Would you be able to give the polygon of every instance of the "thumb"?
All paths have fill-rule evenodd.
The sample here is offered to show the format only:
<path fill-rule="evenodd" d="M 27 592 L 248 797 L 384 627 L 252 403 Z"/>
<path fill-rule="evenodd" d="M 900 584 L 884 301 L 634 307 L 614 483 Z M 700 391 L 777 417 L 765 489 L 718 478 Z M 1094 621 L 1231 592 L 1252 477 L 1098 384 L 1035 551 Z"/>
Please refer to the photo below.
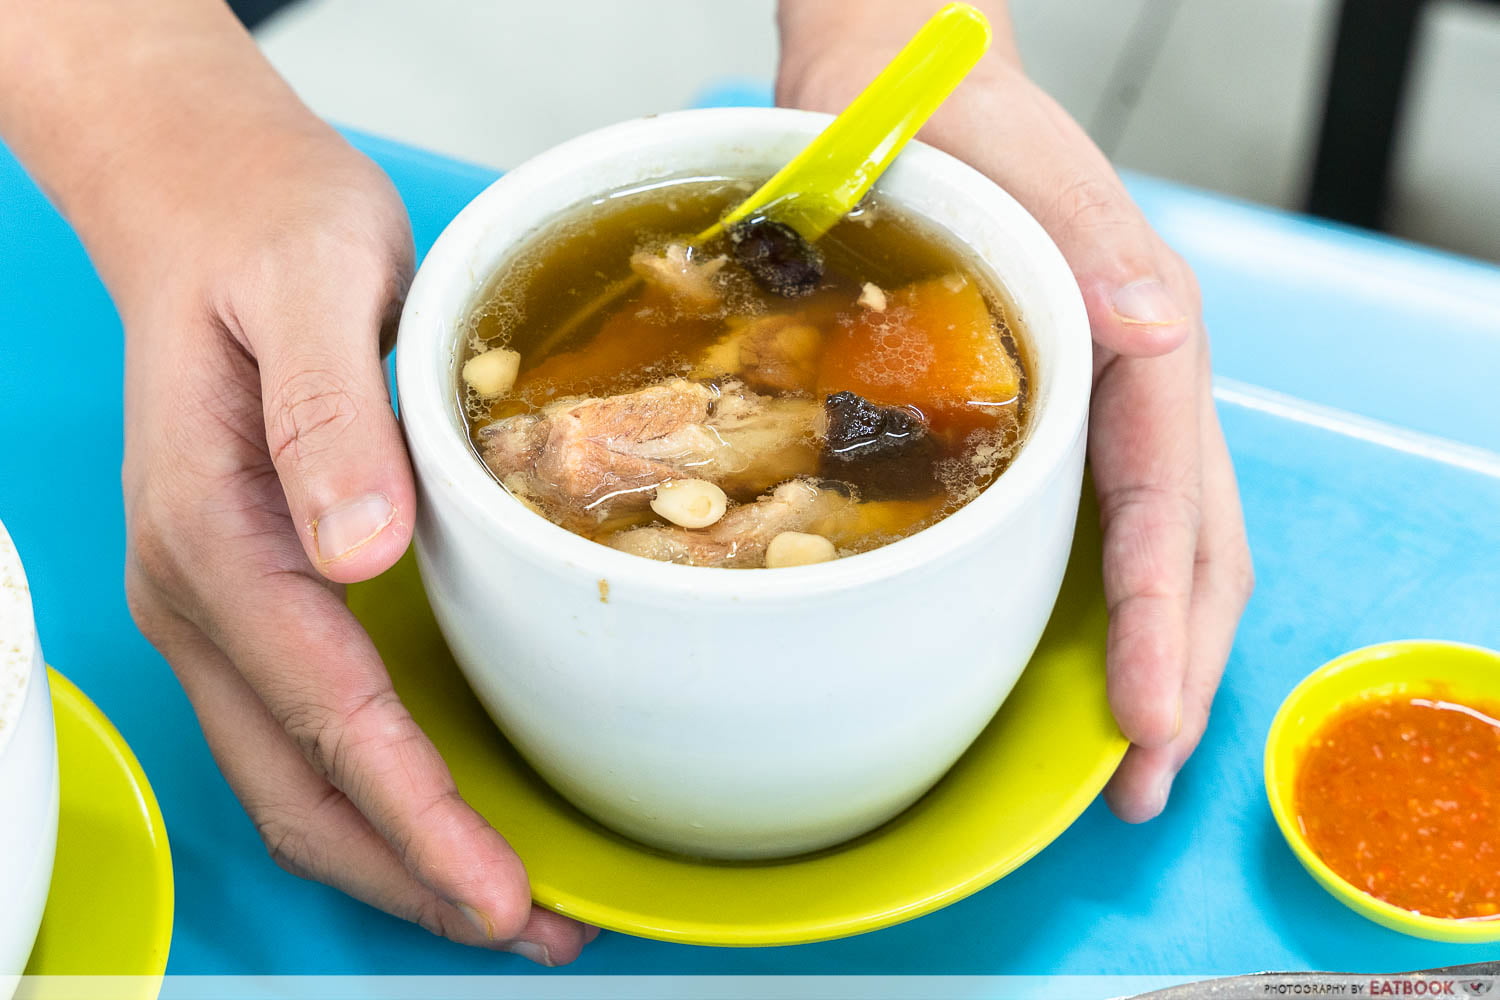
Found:
<path fill-rule="evenodd" d="M 255 339 L 260 368 L 268 450 L 283 488 L 298 535 L 313 566 L 329 580 L 345 584 L 367 579 L 389 568 L 408 547 L 414 522 L 415 495 L 410 464 L 383 378 L 380 336 L 385 315 L 396 308 L 352 308 L 345 294 L 339 303 L 284 311 L 278 318 L 279 328 Z M 381 296 L 371 295 L 369 302 L 385 304 Z"/>
<path fill-rule="evenodd" d="M 1076 278 L 1087 306 L 1095 342 L 1114 353 L 1137 357 L 1159 356 L 1178 348 L 1191 334 L 1197 311 L 1197 292 L 1187 267 L 1156 237 L 1104 155 L 1065 111 L 1020 74 L 1005 74 L 989 87 L 968 89 L 950 117 L 935 117 L 929 129 L 933 143 L 972 160 L 1032 213 L 1060 248 Z M 973 150 L 977 123 L 992 123 L 983 150 Z"/>
<path fill-rule="evenodd" d="M 1126 357 L 1156 357 L 1177 349 L 1190 337 L 1196 317 L 1196 290 L 1190 271 L 1160 242 L 1101 155 L 1095 165 L 1080 151 L 1070 169 L 1083 173 L 1033 211 L 1059 247 L 1074 274 L 1087 309 L 1094 341 L 1107 350 Z"/>

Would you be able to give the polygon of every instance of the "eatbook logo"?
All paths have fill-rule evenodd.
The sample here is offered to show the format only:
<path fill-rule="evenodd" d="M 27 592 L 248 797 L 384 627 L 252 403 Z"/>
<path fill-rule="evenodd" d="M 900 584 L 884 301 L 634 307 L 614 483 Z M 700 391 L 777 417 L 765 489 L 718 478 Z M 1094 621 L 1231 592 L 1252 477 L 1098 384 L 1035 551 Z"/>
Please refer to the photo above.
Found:
<path fill-rule="evenodd" d="M 1490 993 L 1494 985 L 1494 980 L 1470 980 L 1461 983 L 1461 987 L 1468 995 L 1478 997 Z"/>

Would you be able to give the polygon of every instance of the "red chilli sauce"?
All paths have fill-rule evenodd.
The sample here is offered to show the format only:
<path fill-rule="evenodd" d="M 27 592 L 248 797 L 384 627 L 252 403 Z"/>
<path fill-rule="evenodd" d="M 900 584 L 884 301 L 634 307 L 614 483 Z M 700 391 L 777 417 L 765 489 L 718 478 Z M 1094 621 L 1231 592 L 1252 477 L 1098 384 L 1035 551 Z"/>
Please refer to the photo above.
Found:
<path fill-rule="evenodd" d="M 1296 810 L 1300 826 L 1314 852 L 1342 878 L 1375 897 L 1402 908 L 1439 918 L 1488 919 L 1500 915 L 1500 708 L 1463 705 L 1435 696 L 1368 699 L 1345 708 L 1326 721 L 1305 750 L 1296 780 Z"/>

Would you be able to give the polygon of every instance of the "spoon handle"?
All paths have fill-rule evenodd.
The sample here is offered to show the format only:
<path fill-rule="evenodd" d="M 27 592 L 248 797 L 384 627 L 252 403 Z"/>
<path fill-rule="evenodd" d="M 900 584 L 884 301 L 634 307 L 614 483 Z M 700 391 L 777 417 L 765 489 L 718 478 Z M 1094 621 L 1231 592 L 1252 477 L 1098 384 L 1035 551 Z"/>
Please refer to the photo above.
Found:
<path fill-rule="evenodd" d="M 754 215 L 764 215 L 793 227 L 808 242 L 816 241 L 857 204 L 889 164 L 976 64 L 990 45 L 991 29 L 983 14 L 967 3 L 950 3 L 935 14 L 853 102 L 815 139 L 744 202 L 694 241 L 703 242 L 728 225 Z"/>
<path fill-rule="evenodd" d="M 722 233 L 726 226 L 758 214 L 793 227 L 803 239 L 814 243 L 855 206 L 901 150 L 980 59 L 990 44 L 991 28 L 983 14 L 968 4 L 954 1 L 937 12 L 849 106 L 784 167 L 722 219 L 694 237 L 691 243 L 700 246 Z M 564 341 L 599 310 L 636 289 L 640 279 L 632 275 L 615 282 L 552 330 L 536 350 L 543 354 Z"/>

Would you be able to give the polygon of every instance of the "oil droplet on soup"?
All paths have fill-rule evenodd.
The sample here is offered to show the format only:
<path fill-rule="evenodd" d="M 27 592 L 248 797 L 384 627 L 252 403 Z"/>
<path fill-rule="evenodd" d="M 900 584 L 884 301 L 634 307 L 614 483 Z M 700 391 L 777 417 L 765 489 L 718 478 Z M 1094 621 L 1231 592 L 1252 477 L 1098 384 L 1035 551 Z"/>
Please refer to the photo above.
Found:
<path fill-rule="evenodd" d="M 1002 474 L 1026 435 L 1029 361 L 1013 310 L 962 249 L 895 204 L 873 195 L 813 246 L 797 247 L 795 234 L 765 220 L 697 246 L 691 241 L 755 187 L 745 179 L 710 177 L 660 181 L 604 196 L 543 228 L 490 280 L 468 318 L 461 367 L 475 359 L 456 385 L 476 453 L 505 489 L 535 512 L 587 538 L 639 556 L 689 565 L 764 568 L 773 539 L 843 557 L 894 542 L 935 523 L 972 500 Z M 715 502 L 690 518 L 675 511 L 687 494 L 712 493 Z M 809 565 L 780 553 L 776 566 Z"/>

